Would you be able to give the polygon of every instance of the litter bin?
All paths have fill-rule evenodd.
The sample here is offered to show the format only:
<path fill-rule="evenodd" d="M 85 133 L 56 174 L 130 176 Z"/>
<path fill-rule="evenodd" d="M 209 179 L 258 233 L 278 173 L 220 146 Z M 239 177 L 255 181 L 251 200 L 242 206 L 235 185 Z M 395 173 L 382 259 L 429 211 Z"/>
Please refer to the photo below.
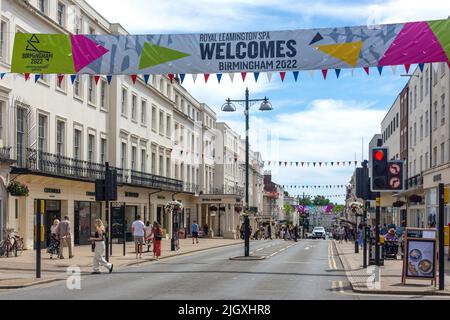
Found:
<path fill-rule="evenodd" d="M 369 247 L 369 265 L 375 265 L 375 256 L 376 258 L 375 252 L 376 238 L 370 238 Z M 384 254 L 385 250 L 384 246 L 385 245 L 380 243 L 380 252 L 379 250 L 380 255 L 379 260 L 380 262 L 380 266 L 384 266 Z"/>

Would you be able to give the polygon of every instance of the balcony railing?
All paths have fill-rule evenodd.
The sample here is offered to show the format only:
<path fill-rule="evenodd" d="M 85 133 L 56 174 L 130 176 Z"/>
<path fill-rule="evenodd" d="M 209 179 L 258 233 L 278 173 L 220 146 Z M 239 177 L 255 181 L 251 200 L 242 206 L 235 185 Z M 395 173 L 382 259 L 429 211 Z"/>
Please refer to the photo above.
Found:
<path fill-rule="evenodd" d="M 19 150 L 15 167 L 12 172 L 18 173 L 24 170 L 65 178 L 70 178 L 80 180 L 93 182 L 98 179 L 104 179 L 105 165 L 62 156 L 38 151 L 34 149 Z M 146 173 L 129 170 L 124 170 L 121 168 L 110 167 L 111 170 L 116 170 L 119 184 L 130 184 L 140 186 L 166 190 L 183 191 L 183 182 L 181 181 Z"/>
<path fill-rule="evenodd" d="M 243 197 L 245 194 L 245 189 L 242 187 L 236 187 L 224 186 L 220 188 L 216 188 L 212 186 L 210 186 L 209 190 L 206 191 L 205 194 L 216 195 L 235 195 Z"/>
<path fill-rule="evenodd" d="M 4 148 L 0 148 L 0 161 L 14 161 L 11 156 L 11 147 L 2 147 Z"/>
<path fill-rule="evenodd" d="M 410 178 L 406 180 L 406 189 L 415 189 L 423 186 L 423 176 L 421 175 L 417 175 L 415 176 Z"/>
<path fill-rule="evenodd" d="M 198 194 L 200 191 L 200 186 L 198 184 L 188 183 L 184 183 L 183 190 L 184 191 L 190 193 Z"/>

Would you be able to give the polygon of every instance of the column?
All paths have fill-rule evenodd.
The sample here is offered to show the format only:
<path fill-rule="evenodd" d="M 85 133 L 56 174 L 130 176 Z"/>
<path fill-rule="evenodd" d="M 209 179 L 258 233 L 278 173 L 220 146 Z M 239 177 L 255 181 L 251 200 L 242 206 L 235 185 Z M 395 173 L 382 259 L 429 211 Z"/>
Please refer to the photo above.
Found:
<path fill-rule="evenodd" d="M 198 224 L 200 227 L 200 229 L 203 225 L 202 220 L 202 206 L 201 204 L 197 204 L 197 218 Z"/>

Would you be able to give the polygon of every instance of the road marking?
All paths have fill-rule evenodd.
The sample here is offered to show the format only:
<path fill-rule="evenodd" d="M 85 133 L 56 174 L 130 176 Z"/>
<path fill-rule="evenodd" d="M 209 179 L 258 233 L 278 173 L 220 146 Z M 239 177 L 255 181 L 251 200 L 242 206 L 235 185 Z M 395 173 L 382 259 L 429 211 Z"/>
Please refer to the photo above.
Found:
<path fill-rule="evenodd" d="M 255 251 L 260 251 L 264 249 L 265 248 L 260 248 Z"/>
<path fill-rule="evenodd" d="M 310 250 L 310 247 L 308 246 L 309 247 L 305 247 L 305 250 Z"/>
<path fill-rule="evenodd" d="M 340 293 L 344 293 L 344 290 L 343 281 L 339 281 L 339 283 Z"/>

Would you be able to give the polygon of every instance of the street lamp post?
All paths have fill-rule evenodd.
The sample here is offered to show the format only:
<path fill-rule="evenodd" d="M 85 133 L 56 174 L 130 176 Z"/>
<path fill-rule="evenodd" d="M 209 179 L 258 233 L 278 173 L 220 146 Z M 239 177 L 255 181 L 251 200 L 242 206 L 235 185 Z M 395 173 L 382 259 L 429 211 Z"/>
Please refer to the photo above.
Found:
<path fill-rule="evenodd" d="M 249 91 L 247 87 L 245 94 L 245 100 L 234 100 L 228 99 L 222 108 L 222 111 L 227 112 L 236 112 L 236 107 L 232 104 L 235 103 L 244 104 L 245 108 L 246 134 L 246 148 L 245 171 L 245 195 L 246 205 L 244 211 L 244 228 L 245 250 L 245 257 L 250 257 L 250 245 L 249 222 L 249 114 L 250 104 L 255 104 L 261 101 L 260 111 L 269 111 L 273 110 L 272 106 L 267 98 L 261 99 L 249 99 Z"/>

